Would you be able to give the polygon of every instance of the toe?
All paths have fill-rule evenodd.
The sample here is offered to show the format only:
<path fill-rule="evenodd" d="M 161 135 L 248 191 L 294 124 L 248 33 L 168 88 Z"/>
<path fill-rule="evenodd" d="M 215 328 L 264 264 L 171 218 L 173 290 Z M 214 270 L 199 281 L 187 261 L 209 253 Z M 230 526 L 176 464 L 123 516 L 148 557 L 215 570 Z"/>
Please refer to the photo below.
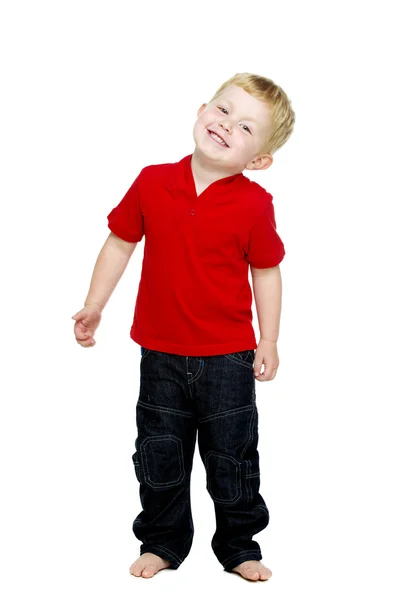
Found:
<path fill-rule="evenodd" d="M 152 570 L 150 569 L 152 568 L 147 565 L 143 564 L 142 560 L 138 559 L 136 562 L 131 565 L 130 569 L 130 573 L 136 577 L 138 577 L 143 576 L 145 571 Z M 150 575 L 144 575 L 147 576 L 147 577 Z"/>
<path fill-rule="evenodd" d="M 143 577 L 147 577 L 149 578 L 153 576 L 154 574 L 154 570 L 150 567 L 148 567 L 143 570 L 142 575 Z"/>
<path fill-rule="evenodd" d="M 255 580 L 259 579 L 260 575 L 257 571 L 251 568 L 247 568 L 249 569 L 246 569 L 246 573 L 247 577 L 253 580 Z"/>
<path fill-rule="evenodd" d="M 272 575 L 272 572 L 267 568 L 266 568 L 262 570 L 259 575 L 260 575 L 260 579 L 264 581 L 265 580 L 269 579 Z"/>
<path fill-rule="evenodd" d="M 252 580 L 256 580 L 259 578 L 259 574 L 254 567 L 250 566 L 244 566 L 242 567 L 237 569 L 237 572 L 241 574 L 244 578 Z"/>
<path fill-rule="evenodd" d="M 138 577 L 141 575 L 140 569 L 139 568 L 132 565 L 129 570 L 131 575 Z"/>

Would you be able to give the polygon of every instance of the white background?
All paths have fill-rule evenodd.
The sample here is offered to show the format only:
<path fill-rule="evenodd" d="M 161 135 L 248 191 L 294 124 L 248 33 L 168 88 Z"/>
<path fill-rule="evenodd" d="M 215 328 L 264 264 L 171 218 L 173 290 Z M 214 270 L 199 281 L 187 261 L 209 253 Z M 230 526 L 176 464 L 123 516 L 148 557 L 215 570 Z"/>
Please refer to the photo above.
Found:
<path fill-rule="evenodd" d="M 2 598 L 32 597 L 49 598 L 183 598 L 194 593 L 240 598 L 247 593 L 277 599 L 304 597 L 309 599 L 398 598 L 397 400 L 398 326 L 397 266 L 398 144 L 397 27 L 391 2 L 145 2 L 3 2 L 0 15 L 1 75 L 1 206 L 2 306 L 1 492 Z M 75 342 L 72 317 L 84 304 L 96 258 L 109 232 L 106 217 L 145 165 L 177 161 L 194 150 L 192 131 L 199 105 L 208 101 L 221 83 L 242 70 L 262 74 L 275 80 L 288 93 L 297 117 L 295 131 L 268 171 L 247 174 L 273 194 L 278 229 L 287 250 L 281 267 L 284 289 L 279 347 L 280 367 L 275 381 L 256 384 L 260 424 L 261 490 L 270 511 L 270 525 L 255 538 L 262 546 L 264 564 L 274 572 L 269 582 L 253 584 L 223 570 L 209 547 L 214 530 L 213 505 L 205 487 L 205 470 L 196 452 L 192 485 L 193 514 L 196 530 L 191 554 L 177 571 L 164 571 L 150 580 L 136 579 L 128 573 L 140 547 L 130 528 L 141 507 L 132 461 L 135 436 L 135 404 L 138 396 L 140 348 L 129 337 L 141 267 L 144 237 L 105 309 L 94 348 L 84 349 Z"/>

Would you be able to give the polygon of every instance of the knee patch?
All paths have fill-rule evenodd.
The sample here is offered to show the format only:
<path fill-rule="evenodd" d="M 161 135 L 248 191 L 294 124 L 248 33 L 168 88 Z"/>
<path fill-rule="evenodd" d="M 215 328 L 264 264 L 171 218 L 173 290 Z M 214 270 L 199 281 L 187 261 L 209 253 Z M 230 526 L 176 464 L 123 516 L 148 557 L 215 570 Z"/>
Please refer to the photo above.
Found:
<path fill-rule="evenodd" d="M 207 477 L 207 490 L 215 503 L 226 504 L 233 504 L 238 501 L 242 494 L 241 481 L 241 464 L 234 458 L 211 451 L 206 454 L 205 462 Z"/>
<path fill-rule="evenodd" d="M 180 484 L 185 475 L 183 453 L 183 445 L 181 439 L 169 434 L 165 435 L 152 436 L 145 438 L 140 447 L 142 458 L 142 475 L 144 482 L 154 489 L 164 490 Z"/>

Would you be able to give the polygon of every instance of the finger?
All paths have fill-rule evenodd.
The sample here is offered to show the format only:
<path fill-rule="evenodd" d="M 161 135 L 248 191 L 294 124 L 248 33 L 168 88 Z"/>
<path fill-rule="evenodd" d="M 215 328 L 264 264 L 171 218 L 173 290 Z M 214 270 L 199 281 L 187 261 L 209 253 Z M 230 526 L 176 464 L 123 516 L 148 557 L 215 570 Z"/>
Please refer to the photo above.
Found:
<path fill-rule="evenodd" d="M 86 340 L 80 340 L 76 339 L 77 343 L 81 346 L 91 346 L 96 343 L 94 339 L 94 338 L 91 337 Z"/>
<path fill-rule="evenodd" d="M 80 340 L 86 340 L 87 342 L 87 339 L 92 338 L 93 333 L 92 335 L 90 332 L 84 331 L 78 331 L 75 333 L 75 337 Z"/>
<path fill-rule="evenodd" d="M 84 317 L 77 322 L 77 324 L 84 328 L 89 327 L 90 323 L 88 319 Z"/>
<path fill-rule="evenodd" d="M 254 367 L 254 373 L 256 377 L 260 375 L 261 373 L 261 368 L 263 363 L 261 362 L 255 362 Z"/>
<path fill-rule="evenodd" d="M 262 382 L 266 381 L 265 372 L 262 373 L 257 377 L 256 378 L 257 381 Z"/>
<path fill-rule="evenodd" d="M 90 325 L 90 322 L 86 314 L 84 313 L 76 313 L 78 314 L 71 318 L 74 319 L 75 319 L 75 326 L 81 326 L 86 327 Z"/>
<path fill-rule="evenodd" d="M 77 340 L 77 342 L 83 347 L 89 347 L 94 346 L 96 342 L 95 341 L 94 339 L 92 339 L 83 341 Z"/>
<path fill-rule="evenodd" d="M 87 328 L 80 323 L 76 323 L 74 328 L 75 334 L 78 333 L 85 333 L 87 332 Z"/>
<path fill-rule="evenodd" d="M 274 368 L 272 372 L 271 380 L 274 379 L 277 373 L 277 368 Z"/>
<path fill-rule="evenodd" d="M 74 316 L 70 317 L 75 320 L 79 320 L 80 319 L 82 315 L 82 311 L 77 312 Z"/>
<path fill-rule="evenodd" d="M 92 332 L 94 328 L 93 325 L 94 324 L 91 324 L 87 321 L 79 321 L 77 322 L 76 322 L 74 327 L 75 331 L 90 332 Z"/>
<path fill-rule="evenodd" d="M 265 376 L 265 381 L 269 381 L 273 380 L 276 374 L 277 370 L 276 366 L 275 369 L 274 367 L 270 372 L 269 369 L 266 373 L 266 369 L 264 374 Z"/>

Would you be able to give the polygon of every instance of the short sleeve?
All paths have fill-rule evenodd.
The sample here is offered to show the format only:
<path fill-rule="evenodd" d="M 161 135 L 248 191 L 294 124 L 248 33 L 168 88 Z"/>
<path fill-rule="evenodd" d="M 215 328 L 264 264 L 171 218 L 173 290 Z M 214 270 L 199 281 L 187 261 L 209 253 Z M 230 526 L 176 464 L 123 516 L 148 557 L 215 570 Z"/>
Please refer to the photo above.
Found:
<path fill-rule="evenodd" d="M 271 201 L 265 210 L 257 219 L 250 232 L 247 257 L 249 264 L 255 268 L 270 268 L 276 266 L 282 261 L 285 254 L 284 245 L 276 230 L 276 225 L 273 205 Z"/>
<path fill-rule="evenodd" d="M 140 185 L 142 177 L 142 171 L 132 184 L 120 202 L 108 215 L 108 227 L 115 235 L 124 240 L 131 243 L 140 241 L 144 234 L 144 220 L 140 205 Z"/>

